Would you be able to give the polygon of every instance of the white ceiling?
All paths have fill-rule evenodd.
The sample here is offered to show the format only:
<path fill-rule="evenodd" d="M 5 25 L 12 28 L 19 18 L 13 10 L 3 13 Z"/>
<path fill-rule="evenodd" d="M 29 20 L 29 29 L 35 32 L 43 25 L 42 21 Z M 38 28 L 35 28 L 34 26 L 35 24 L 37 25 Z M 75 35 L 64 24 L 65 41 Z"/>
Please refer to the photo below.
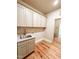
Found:
<path fill-rule="evenodd" d="M 60 8 L 61 6 L 61 0 L 59 0 L 59 2 L 55 7 L 53 4 L 55 0 L 21 0 L 26 3 L 32 7 L 45 14 L 49 13 L 50 12 Z"/>

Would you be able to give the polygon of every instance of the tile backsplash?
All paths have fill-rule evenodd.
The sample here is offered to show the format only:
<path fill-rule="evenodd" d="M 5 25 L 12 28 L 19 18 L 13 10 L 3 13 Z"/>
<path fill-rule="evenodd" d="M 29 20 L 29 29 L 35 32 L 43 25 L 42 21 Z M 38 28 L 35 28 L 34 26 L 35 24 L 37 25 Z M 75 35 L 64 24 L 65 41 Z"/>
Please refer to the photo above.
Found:
<path fill-rule="evenodd" d="M 25 34 L 30 33 L 41 32 L 45 30 L 45 28 L 41 27 L 17 27 L 17 34 Z"/>

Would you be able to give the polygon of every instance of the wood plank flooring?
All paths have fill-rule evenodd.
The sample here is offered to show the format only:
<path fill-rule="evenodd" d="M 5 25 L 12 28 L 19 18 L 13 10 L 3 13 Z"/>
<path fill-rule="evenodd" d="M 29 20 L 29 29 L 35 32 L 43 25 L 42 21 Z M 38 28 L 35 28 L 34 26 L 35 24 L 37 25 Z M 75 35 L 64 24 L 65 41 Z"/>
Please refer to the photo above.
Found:
<path fill-rule="evenodd" d="M 53 43 L 49 43 L 45 41 L 42 41 L 36 44 L 35 48 L 35 52 L 30 55 L 24 59 L 61 59 L 61 50 L 60 52 L 61 48 L 60 46 L 61 44 L 56 38 Z"/>

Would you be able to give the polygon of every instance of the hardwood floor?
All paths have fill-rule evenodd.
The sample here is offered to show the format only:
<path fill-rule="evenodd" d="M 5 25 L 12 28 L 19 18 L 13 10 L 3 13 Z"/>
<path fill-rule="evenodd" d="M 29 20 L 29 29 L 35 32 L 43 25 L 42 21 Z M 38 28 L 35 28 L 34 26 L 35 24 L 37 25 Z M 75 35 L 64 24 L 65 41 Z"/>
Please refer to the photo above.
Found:
<path fill-rule="evenodd" d="M 57 37 L 52 44 L 51 42 L 51 44 L 45 41 L 41 41 L 41 42 L 36 44 L 35 48 L 35 52 L 30 55 L 24 59 L 61 59 L 61 45 L 60 47 L 61 43 L 57 40 Z"/>

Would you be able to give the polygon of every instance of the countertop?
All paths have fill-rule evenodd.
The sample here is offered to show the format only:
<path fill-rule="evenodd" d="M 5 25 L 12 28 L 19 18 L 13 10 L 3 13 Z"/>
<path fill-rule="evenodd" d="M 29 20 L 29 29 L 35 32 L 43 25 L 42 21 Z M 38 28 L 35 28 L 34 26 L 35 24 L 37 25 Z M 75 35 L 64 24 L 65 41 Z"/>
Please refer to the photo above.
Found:
<path fill-rule="evenodd" d="M 31 39 L 35 39 L 35 37 L 29 37 L 29 38 L 17 39 L 17 42 L 20 42 Z"/>

